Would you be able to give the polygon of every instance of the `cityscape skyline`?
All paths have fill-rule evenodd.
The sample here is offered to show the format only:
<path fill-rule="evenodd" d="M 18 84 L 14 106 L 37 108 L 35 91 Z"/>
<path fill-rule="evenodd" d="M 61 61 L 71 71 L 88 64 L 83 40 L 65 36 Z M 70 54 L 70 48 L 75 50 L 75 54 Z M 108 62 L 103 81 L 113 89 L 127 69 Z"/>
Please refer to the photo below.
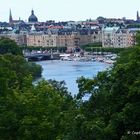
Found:
<path fill-rule="evenodd" d="M 93 0 L 83 0 L 82 2 L 79 0 L 73 1 L 75 0 L 61 0 L 57 1 L 51 0 L 36 0 L 36 3 L 32 0 L 29 1 L 25 0 L 17 1 L 19 0 L 11 0 L 11 2 L 8 1 L 8 0 L 4 0 L 6 1 L 1 2 L 0 9 L 0 21 L 4 22 L 4 21 L 8 22 L 9 18 L 9 11 L 11 8 L 12 12 L 13 19 L 19 19 L 19 16 L 22 20 L 27 21 L 29 16 L 32 9 L 34 9 L 35 13 L 35 14 L 40 22 L 43 21 L 51 20 L 60 21 L 71 21 L 69 20 L 77 21 L 89 19 L 95 19 L 100 16 L 102 16 L 108 18 L 120 18 L 125 17 L 128 19 L 136 19 L 136 12 L 140 10 L 139 6 L 140 2 L 137 0 L 129 1 L 129 3 L 128 4 L 126 0 L 120 1 L 122 0 L 114 1 L 108 0 L 104 1 L 100 0 L 97 1 Z"/>

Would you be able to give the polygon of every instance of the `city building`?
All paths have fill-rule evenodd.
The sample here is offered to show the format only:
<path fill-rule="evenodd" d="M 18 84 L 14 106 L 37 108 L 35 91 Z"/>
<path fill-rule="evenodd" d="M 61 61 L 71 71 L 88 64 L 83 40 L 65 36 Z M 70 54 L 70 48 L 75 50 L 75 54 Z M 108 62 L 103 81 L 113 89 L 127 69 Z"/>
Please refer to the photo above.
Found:
<path fill-rule="evenodd" d="M 27 38 L 25 34 L 0 34 L 0 38 L 5 37 L 6 38 L 10 38 L 10 39 L 15 41 L 18 45 L 22 46 L 26 46 L 27 44 Z"/>
<path fill-rule="evenodd" d="M 103 28 L 102 31 L 102 46 L 105 47 L 123 48 L 129 47 L 134 45 L 135 44 L 135 40 L 134 39 L 135 32 L 131 32 L 130 30 L 126 29 L 121 29 L 118 27 L 105 27 L 107 28 Z"/>
<path fill-rule="evenodd" d="M 49 34 L 41 34 L 37 33 L 39 34 L 35 33 L 37 34 L 28 34 L 27 37 L 27 46 L 31 46 L 38 47 L 38 46 L 45 47 L 66 47 L 70 49 L 70 48 L 74 48 L 78 46 L 79 46 L 79 40 L 78 36 L 74 34 L 69 35 L 65 35 Z"/>
<path fill-rule="evenodd" d="M 134 35 L 135 37 L 137 30 L 140 30 L 140 18 L 139 13 L 137 10 L 136 20 L 123 18 L 105 18 L 100 16 L 95 20 L 90 19 L 83 21 L 69 21 L 55 22 L 54 20 L 50 20 L 45 22 L 38 22 L 38 17 L 34 14 L 34 10 L 31 10 L 31 14 L 28 19 L 28 22 L 25 22 L 19 19 L 20 20 L 15 20 L 13 19 L 11 10 L 10 8 L 9 15 L 9 23 L 5 23 L 0 22 L 0 37 L 7 37 L 17 42 L 17 44 L 22 45 L 38 47 L 38 46 L 43 47 L 67 47 L 68 50 L 73 50 L 78 47 L 84 45 L 98 43 L 102 43 L 103 48 L 104 47 L 126 47 L 133 46 L 135 43 Z"/>
<path fill-rule="evenodd" d="M 10 25 L 19 24 L 22 22 L 24 21 L 20 19 L 20 16 L 18 20 L 15 20 L 13 19 L 11 10 L 10 8 L 9 15 L 9 23 Z"/>
<path fill-rule="evenodd" d="M 39 47 L 37 46 L 48 47 L 66 47 L 71 50 L 76 48 L 82 45 L 93 44 L 91 43 L 101 42 L 102 40 L 101 31 L 88 31 L 82 30 L 74 32 L 73 30 L 55 29 L 48 29 L 45 33 L 43 32 L 37 32 L 34 30 L 27 34 L 27 46 L 32 46 Z M 36 28 L 31 28 L 34 29 Z"/>

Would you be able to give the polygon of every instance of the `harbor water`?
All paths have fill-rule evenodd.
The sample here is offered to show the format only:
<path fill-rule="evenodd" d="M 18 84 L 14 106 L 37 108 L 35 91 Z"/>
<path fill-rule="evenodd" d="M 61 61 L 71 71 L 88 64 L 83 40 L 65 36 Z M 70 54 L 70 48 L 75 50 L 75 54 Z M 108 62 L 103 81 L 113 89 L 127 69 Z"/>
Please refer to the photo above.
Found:
<path fill-rule="evenodd" d="M 73 95 L 78 93 L 78 89 L 76 81 L 79 77 L 83 76 L 87 78 L 92 78 L 96 76 L 99 71 L 103 71 L 110 67 L 110 65 L 105 63 L 88 61 L 88 62 L 70 61 L 52 60 L 43 61 L 35 62 L 40 65 L 41 65 L 43 69 L 42 76 L 45 80 L 49 80 L 50 79 L 60 81 L 65 81 L 67 87 L 69 92 L 73 93 L 71 94 Z"/>

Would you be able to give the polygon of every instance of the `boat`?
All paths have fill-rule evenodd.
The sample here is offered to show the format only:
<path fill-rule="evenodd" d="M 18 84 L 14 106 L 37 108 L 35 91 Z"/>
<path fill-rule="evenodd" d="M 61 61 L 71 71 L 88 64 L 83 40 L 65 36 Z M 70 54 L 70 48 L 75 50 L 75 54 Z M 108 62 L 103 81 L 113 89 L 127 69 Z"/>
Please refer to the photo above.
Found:
<path fill-rule="evenodd" d="M 72 61 L 72 59 L 70 57 L 66 56 L 62 57 L 61 56 L 60 60 L 67 61 Z"/>
<path fill-rule="evenodd" d="M 115 61 L 108 59 L 109 60 L 104 60 L 105 63 L 111 64 L 115 63 Z"/>

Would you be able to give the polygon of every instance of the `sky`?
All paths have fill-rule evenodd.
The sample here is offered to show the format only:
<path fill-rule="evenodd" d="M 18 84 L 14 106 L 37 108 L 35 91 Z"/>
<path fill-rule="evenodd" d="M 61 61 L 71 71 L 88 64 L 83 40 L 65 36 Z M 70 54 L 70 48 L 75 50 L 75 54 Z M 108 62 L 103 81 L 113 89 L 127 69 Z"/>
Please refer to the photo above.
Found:
<path fill-rule="evenodd" d="M 100 16 L 102 16 L 108 18 L 120 18 L 125 17 L 128 19 L 136 19 L 136 14 L 137 10 L 138 10 L 140 14 L 140 0 L 0 0 L 0 21 L 5 22 L 3 21 L 8 21 L 9 17 L 9 9 L 11 9 L 12 13 L 13 19 L 19 19 L 19 16 L 23 21 L 28 21 L 28 17 L 30 16 L 32 8 L 33 9 L 34 9 L 35 14 L 38 18 L 39 21 L 55 20 L 56 21 L 79 21 L 89 19 L 95 19 Z"/>

